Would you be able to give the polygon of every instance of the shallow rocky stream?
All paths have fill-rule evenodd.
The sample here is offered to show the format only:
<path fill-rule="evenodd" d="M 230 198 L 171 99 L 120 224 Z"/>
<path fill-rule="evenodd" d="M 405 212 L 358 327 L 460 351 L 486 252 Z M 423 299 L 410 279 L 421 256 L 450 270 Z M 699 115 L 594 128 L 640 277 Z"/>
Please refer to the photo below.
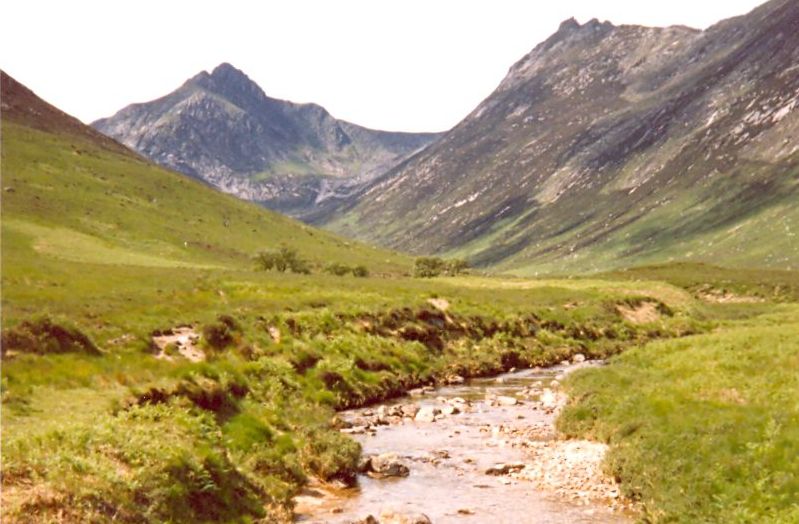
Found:
<path fill-rule="evenodd" d="M 423 522 L 408 517 L 424 514 L 434 523 L 629 523 L 631 518 L 617 507 L 618 492 L 612 481 L 596 479 L 602 451 L 600 444 L 554 441 L 554 421 L 561 398 L 553 380 L 578 367 L 597 364 L 585 363 L 526 370 L 486 379 L 476 379 L 434 390 L 415 391 L 413 395 L 379 406 L 345 412 L 340 415 L 351 427 L 347 429 L 362 444 L 365 457 L 382 456 L 372 461 L 372 471 L 358 476 L 357 486 L 352 488 L 311 485 L 296 500 L 297 521 L 304 523 L 337 523 L 372 522 L 365 519 L 372 514 L 380 522 Z M 593 467 L 578 471 L 583 464 L 592 461 Z M 388 471 L 391 476 L 385 477 L 374 469 Z"/>

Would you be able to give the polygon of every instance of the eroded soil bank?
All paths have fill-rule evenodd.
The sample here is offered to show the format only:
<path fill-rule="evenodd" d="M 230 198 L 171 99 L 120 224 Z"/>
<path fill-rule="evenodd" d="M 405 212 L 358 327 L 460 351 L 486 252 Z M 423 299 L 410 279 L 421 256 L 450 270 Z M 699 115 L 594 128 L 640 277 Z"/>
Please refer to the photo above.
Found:
<path fill-rule="evenodd" d="M 586 362 L 510 373 L 494 378 L 476 379 L 438 389 L 416 390 L 412 395 L 384 405 L 342 412 L 344 431 L 353 435 L 363 446 L 364 457 L 379 457 L 382 474 L 366 463 L 355 488 L 339 488 L 313 483 L 296 499 L 298 521 L 306 523 L 340 523 L 363 522 L 371 515 L 381 522 L 405 522 L 400 518 L 425 515 L 434 523 L 564 523 L 626 523 L 632 520 L 620 501 L 617 485 L 602 475 L 600 464 L 604 453 L 604 445 L 590 442 L 557 440 L 553 422 L 565 398 L 558 392 L 559 380 L 566 373 L 583 366 L 598 364 Z"/>

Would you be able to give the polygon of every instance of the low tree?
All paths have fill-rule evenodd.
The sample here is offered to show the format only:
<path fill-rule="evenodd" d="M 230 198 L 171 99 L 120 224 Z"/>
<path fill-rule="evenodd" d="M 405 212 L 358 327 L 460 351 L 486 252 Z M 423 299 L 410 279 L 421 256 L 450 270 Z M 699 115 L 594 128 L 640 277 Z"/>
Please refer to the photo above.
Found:
<path fill-rule="evenodd" d="M 351 272 L 351 268 L 347 265 L 336 262 L 333 262 L 328 264 L 325 268 L 325 272 L 338 276 L 342 276 L 347 274 Z"/>
<path fill-rule="evenodd" d="M 414 267 L 414 276 L 420 278 L 429 278 L 441 275 L 441 273 L 445 270 L 446 264 L 441 258 L 435 257 L 420 257 L 415 260 Z"/>
<path fill-rule="evenodd" d="M 275 270 L 282 272 L 290 271 L 295 273 L 310 274 L 310 268 L 308 263 L 298 255 L 297 250 L 283 246 L 276 250 L 268 250 L 258 253 L 255 258 L 258 265 L 262 270 Z"/>
<path fill-rule="evenodd" d="M 451 259 L 446 262 L 446 274 L 450 276 L 456 276 L 467 271 L 470 267 L 468 261 L 464 259 Z"/>
<path fill-rule="evenodd" d="M 369 272 L 367 267 L 363 265 L 358 265 L 351 268 L 352 276 L 360 278 L 364 278 L 369 276 Z"/>

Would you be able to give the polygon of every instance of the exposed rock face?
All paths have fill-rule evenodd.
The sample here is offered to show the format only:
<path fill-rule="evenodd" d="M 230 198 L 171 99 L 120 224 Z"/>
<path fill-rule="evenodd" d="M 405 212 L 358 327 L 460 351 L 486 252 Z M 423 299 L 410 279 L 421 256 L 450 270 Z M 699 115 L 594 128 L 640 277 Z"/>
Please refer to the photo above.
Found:
<path fill-rule="evenodd" d="M 676 258 L 783 267 L 799 267 L 799 205 L 799 1 L 773 0 L 744 16 L 726 20 L 704 31 L 680 27 L 655 28 L 614 25 L 593 20 L 581 25 L 572 19 L 513 66 L 497 89 L 458 125 L 425 150 L 389 172 L 349 201 L 343 215 L 322 218 L 339 232 L 413 252 L 469 254 L 474 263 L 531 272 L 597 269 Z"/>
<path fill-rule="evenodd" d="M 382 173 L 410 154 L 424 147 L 439 135 L 428 133 L 400 133 L 376 131 L 335 119 L 323 108 L 314 104 L 297 104 L 269 97 L 243 73 L 229 64 L 222 64 L 211 72 L 201 72 L 169 95 L 151 102 L 130 105 L 111 117 L 95 121 L 92 126 L 162 165 L 204 180 L 220 189 L 245 199 L 261 202 L 270 207 L 297 215 L 304 213 L 349 192 L 355 187 Z"/>

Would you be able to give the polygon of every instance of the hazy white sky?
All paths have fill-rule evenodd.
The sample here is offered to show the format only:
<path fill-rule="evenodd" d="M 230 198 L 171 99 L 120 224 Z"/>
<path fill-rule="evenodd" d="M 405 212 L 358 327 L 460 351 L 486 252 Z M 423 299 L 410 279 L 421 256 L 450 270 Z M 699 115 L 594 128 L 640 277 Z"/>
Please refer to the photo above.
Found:
<path fill-rule="evenodd" d="M 763 0 L 671 0 L 654 2 L 643 0 L 374 0 L 212 1 L 198 0 L 7 0 L 0 11 L 4 23 L 0 35 L 0 66 L 49 102 L 87 122 L 111 114 L 129 103 L 147 101 L 168 93 L 201 70 L 209 70 L 225 60 L 244 71 L 271 96 L 299 102 L 316 102 L 327 108 L 334 116 L 375 128 L 412 131 L 439 131 L 453 126 L 494 89 L 514 62 L 555 31 L 561 21 L 574 15 L 581 24 L 593 17 L 619 24 L 667 25 L 680 24 L 703 28 L 723 18 L 746 13 Z"/>

